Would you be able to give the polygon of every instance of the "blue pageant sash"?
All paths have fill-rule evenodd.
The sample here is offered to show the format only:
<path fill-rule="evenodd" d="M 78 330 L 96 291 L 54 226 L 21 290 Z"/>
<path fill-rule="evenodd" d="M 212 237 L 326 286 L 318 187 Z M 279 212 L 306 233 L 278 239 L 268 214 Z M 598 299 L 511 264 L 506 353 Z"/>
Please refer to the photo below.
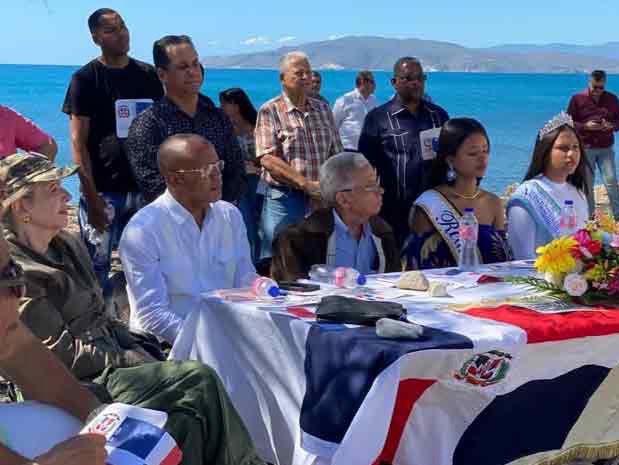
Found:
<path fill-rule="evenodd" d="M 560 227 L 561 207 L 557 202 L 543 187 L 541 183 L 538 179 L 531 179 L 522 184 L 513 194 L 507 204 L 507 211 L 514 206 L 519 206 L 524 208 L 544 234 L 544 243 L 547 243 L 560 236 Z"/>

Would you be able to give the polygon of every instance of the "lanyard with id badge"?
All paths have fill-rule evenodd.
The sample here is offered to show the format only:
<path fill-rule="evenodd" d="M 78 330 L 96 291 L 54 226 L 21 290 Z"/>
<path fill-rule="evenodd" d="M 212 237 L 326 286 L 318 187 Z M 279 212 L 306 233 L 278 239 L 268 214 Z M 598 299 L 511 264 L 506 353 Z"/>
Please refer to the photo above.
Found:
<path fill-rule="evenodd" d="M 436 159 L 438 148 L 438 141 L 441 129 L 440 121 L 437 121 L 436 112 L 432 111 L 430 113 L 432 118 L 433 128 L 419 132 L 422 159 L 425 161 Z"/>
<path fill-rule="evenodd" d="M 128 138 L 128 132 L 131 124 L 136 117 L 143 111 L 153 105 L 153 99 L 120 99 L 115 101 L 116 136 L 120 139 Z"/>

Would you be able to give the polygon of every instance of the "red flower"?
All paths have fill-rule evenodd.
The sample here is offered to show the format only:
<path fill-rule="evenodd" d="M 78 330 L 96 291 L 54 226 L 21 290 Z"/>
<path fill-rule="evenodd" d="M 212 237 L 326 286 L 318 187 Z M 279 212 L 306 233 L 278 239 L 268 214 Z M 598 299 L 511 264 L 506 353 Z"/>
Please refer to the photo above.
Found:
<path fill-rule="evenodd" d="M 578 242 L 580 247 L 586 249 L 591 255 L 596 256 L 601 252 L 602 248 L 602 242 L 598 240 L 592 240 L 591 236 L 587 230 L 582 229 L 573 235 L 574 239 Z M 580 257 L 577 258 L 582 258 L 582 253 Z"/>

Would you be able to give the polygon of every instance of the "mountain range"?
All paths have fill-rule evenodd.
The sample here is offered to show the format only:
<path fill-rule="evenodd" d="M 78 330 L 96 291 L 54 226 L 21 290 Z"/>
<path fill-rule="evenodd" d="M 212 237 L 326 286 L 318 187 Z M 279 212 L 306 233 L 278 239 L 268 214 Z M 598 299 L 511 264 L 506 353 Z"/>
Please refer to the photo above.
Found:
<path fill-rule="evenodd" d="M 286 46 L 273 50 L 224 56 L 207 56 L 202 58 L 204 65 L 213 68 L 264 69 L 276 69 L 282 55 L 293 50 L 300 50 L 308 54 L 313 68 L 318 69 L 353 69 L 389 70 L 399 57 L 410 55 L 419 57 L 427 71 L 464 72 L 529 73 L 584 73 L 596 69 L 604 69 L 610 73 L 619 73 L 619 42 L 610 42 L 605 44 L 588 46 L 564 44 L 532 45 L 526 44 L 508 44 L 485 48 L 472 48 L 448 42 L 416 39 L 398 39 L 369 36 L 349 36 L 336 39 L 307 43 L 292 47 Z"/>

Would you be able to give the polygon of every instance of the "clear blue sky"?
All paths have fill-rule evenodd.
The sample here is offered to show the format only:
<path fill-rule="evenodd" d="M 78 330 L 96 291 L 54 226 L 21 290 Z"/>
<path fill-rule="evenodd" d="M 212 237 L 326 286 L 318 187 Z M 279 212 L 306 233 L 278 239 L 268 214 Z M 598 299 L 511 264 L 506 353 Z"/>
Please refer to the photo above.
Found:
<path fill-rule="evenodd" d="M 377 35 L 391 37 L 430 39 L 453 42 L 472 47 L 482 47 L 507 43 L 550 43 L 597 44 L 619 40 L 619 5 L 616 0 L 598 0 L 592 3 L 573 0 L 518 0 L 473 0 L 465 3 L 459 0 L 415 1 L 357 0 L 353 2 L 338 0 L 285 1 L 281 0 L 149 0 L 111 1 L 85 0 L 2 0 L 2 25 L 0 29 L 0 63 L 57 64 L 82 64 L 98 53 L 91 40 L 86 25 L 87 16 L 98 7 L 110 7 L 119 11 L 128 24 L 131 34 L 131 55 L 149 61 L 153 41 L 166 34 L 188 34 L 193 37 L 200 55 L 225 54 L 271 49 L 284 44 L 290 45 L 347 35 Z"/>

